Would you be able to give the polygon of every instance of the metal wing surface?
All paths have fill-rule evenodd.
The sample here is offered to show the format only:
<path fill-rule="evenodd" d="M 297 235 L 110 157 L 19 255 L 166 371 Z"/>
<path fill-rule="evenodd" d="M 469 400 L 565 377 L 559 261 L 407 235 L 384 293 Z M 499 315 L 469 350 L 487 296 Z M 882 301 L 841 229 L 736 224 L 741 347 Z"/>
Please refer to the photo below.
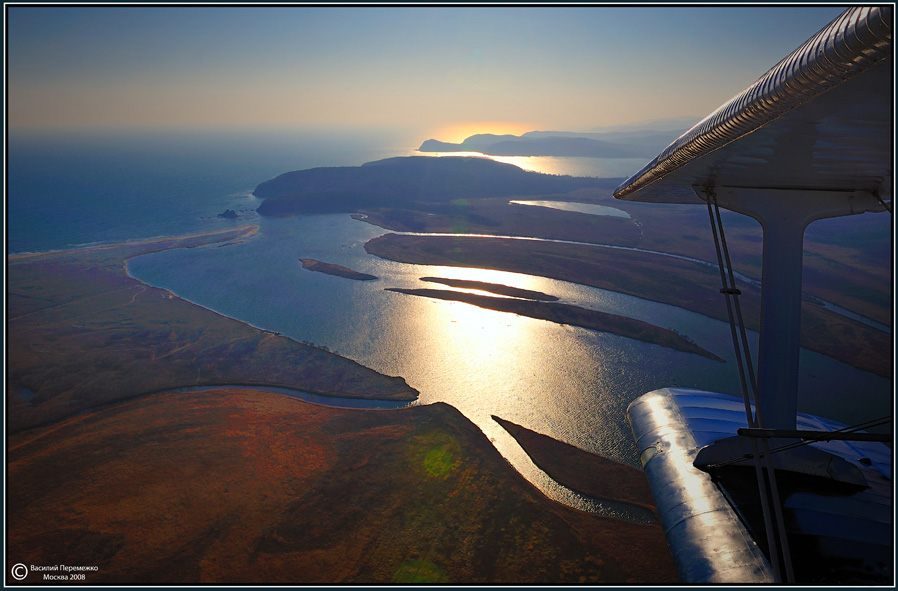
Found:
<path fill-rule="evenodd" d="M 852 8 L 828 25 L 755 82 L 680 137 L 651 162 L 615 190 L 615 198 L 637 201 L 675 203 L 702 203 L 691 187 L 736 187 L 850 192 L 864 191 L 887 203 L 892 200 L 894 75 L 892 40 L 893 6 Z"/>

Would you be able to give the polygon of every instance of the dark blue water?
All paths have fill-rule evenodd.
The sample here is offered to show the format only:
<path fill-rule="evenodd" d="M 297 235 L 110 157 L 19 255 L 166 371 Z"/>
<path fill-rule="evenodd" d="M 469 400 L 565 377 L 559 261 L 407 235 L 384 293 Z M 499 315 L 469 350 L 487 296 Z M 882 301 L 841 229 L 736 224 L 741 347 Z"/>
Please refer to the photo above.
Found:
<path fill-rule="evenodd" d="M 358 165 L 368 161 L 405 154 L 415 142 L 399 134 L 304 131 L 286 132 L 206 132 L 76 133 L 62 134 L 11 132 L 8 143 L 8 253 L 54 250 L 98 242 L 111 242 L 225 228 L 235 223 L 216 216 L 227 209 L 249 213 L 260 203 L 249 194 L 258 183 L 290 170 L 323 166 Z"/>

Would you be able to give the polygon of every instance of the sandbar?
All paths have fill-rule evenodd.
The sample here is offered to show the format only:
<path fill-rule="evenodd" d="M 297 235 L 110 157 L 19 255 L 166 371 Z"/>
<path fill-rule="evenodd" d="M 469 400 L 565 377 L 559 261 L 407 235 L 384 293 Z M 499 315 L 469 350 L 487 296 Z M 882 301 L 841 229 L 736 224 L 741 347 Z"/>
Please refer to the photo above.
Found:
<path fill-rule="evenodd" d="M 558 301 L 557 297 L 537 291 L 513 287 L 499 284 L 477 281 L 457 279 L 432 277 L 422 277 L 420 281 L 440 283 L 448 286 L 479 290 L 512 297 L 519 298 L 542 301 Z"/>
<path fill-rule="evenodd" d="M 605 332 L 650 343 L 684 352 L 695 354 L 715 361 L 724 362 L 725 360 L 701 347 L 674 331 L 658 327 L 649 323 L 626 317 L 554 302 L 544 302 L 487 296 L 473 293 L 445 290 L 425 289 L 387 288 L 388 291 L 437 299 L 463 302 L 487 309 L 512 313 L 533 318 Z"/>
<path fill-rule="evenodd" d="M 387 234 L 366 242 L 365 251 L 385 259 L 413 264 L 485 268 L 546 277 L 605 289 L 675 306 L 726 322 L 728 318 L 724 299 L 720 294 L 720 277 L 717 269 L 691 261 L 675 259 L 650 253 L 604 248 L 596 246 L 521 239 Z M 894 364 L 891 334 L 809 303 L 802 306 L 801 347 L 883 377 L 891 377 Z M 736 280 L 742 294 L 740 300 L 747 328 L 758 331 L 760 315 L 760 291 L 756 286 Z"/>
<path fill-rule="evenodd" d="M 377 280 L 377 276 L 359 272 L 340 265 L 320 261 L 308 258 L 300 258 L 303 268 L 312 271 L 354 280 L 364 281 Z"/>
<path fill-rule="evenodd" d="M 555 481 L 572 490 L 592 497 L 629 504 L 654 512 L 655 506 L 650 487 L 642 470 L 581 449 L 498 417 L 492 416 L 521 446 L 535 464 Z"/>
<path fill-rule="evenodd" d="M 145 241 L 8 258 L 7 461 L 7 543 L 23 564 L 97 566 L 86 574 L 85 584 L 397 584 L 408 583 L 509 584 L 675 584 L 677 576 L 660 525 L 636 523 L 582 512 L 550 500 L 514 470 L 473 423 L 445 403 L 388 411 L 337 409 L 263 391 L 266 386 L 284 386 L 325 394 L 407 400 L 418 394 L 400 378 L 385 376 L 352 361 L 223 316 L 128 277 L 123 260 L 159 249 L 223 244 L 253 231 L 245 231 Z M 258 388 L 173 392 L 166 389 L 224 382 Z M 7 584 L 17 584 L 7 568 Z"/>

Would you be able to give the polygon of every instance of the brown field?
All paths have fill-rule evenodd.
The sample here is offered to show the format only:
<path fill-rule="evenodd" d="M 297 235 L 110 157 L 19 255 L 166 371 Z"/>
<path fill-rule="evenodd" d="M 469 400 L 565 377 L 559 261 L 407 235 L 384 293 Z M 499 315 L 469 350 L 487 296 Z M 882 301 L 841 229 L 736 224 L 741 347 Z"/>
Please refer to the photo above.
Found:
<path fill-rule="evenodd" d="M 394 411 L 346 410 L 317 406 L 274 393 L 220 390 L 212 392 L 151 395 L 39 429 L 9 437 L 7 512 L 9 571 L 13 563 L 92 565 L 99 570 L 86 576 L 89 584 L 290 584 L 451 583 L 652 584 L 675 583 L 675 574 L 660 525 L 645 525 L 584 513 L 548 500 L 512 469 L 475 426 L 448 405 L 439 404 Z"/>
<path fill-rule="evenodd" d="M 161 248 L 202 246 L 250 236 L 253 229 L 8 258 L 7 459 L 7 584 L 13 564 L 90 566 L 85 584 L 367 584 L 420 583 L 675 584 L 676 573 L 661 528 L 582 512 L 551 501 L 521 477 L 472 423 L 444 403 L 391 411 L 345 410 L 310 404 L 278 394 L 227 387 L 223 384 L 286 386 L 322 394 L 404 400 L 417 397 L 402 379 L 384 376 L 343 358 L 237 322 L 127 277 L 122 260 Z M 205 392 L 164 392 L 171 388 L 206 384 L 221 386 Z M 46 583 L 33 572 L 23 584 Z"/>

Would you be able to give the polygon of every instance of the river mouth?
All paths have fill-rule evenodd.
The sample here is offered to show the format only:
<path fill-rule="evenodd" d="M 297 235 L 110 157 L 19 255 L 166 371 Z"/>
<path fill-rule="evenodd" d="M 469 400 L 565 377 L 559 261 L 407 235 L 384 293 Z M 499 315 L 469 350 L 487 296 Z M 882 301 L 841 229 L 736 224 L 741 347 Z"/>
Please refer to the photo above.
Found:
<path fill-rule="evenodd" d="M 229 247 L 168 250 L 128 259 L 128 272 L 137 279 L 221 314 L 304 343 L 316 345 L 389 376 L 401 376 L 420 394 L 417 404 L 444 402 L 456 408 L 479 428 L 511 465 L 552 499 L 592 512 L 600 501 L 586 499 L 561 486 L 536 467 L 524 451 L 491 417 L 498 416 L 598 455 L 639 467 L 639 460 L 625 412 L 630 402 L 646 392 L 666 386 L 685 386 L 719 392 L 739 392 L 728 324 L 692 312 L 623 294 L 545 278 L 495 270 L 406 264 L 380 259 L 364 251 L 364 244 L 385 231 L 342 214 L 258 219 L 260 230 L 249 239 Z M 622 337 L 481 308 L 460 302 L 429 300 L 386 291 L 387 287 L 418 288 L 427 286 L 421 277 L 481 281 L 551 294 L 566 302 L 647 322 L 691 336 L 697 344 L 727 359 L 722 363 Z M 822 398 L 838 406 L 842 391 L 863 392 L 872 402 L 891 389 L 887 381 L 803 350 L 801 386 L 815 405 Z M 360 282 L 303 269 L 299 258 L 314 258 L 376 276 L 377 280 Z M 843 420 L 846 408 L 805 407 L 811 413 Z M 350 408 L 366 404 L 352 399 Z M 316 403 L 335 405 L 330 398 Z"/>

